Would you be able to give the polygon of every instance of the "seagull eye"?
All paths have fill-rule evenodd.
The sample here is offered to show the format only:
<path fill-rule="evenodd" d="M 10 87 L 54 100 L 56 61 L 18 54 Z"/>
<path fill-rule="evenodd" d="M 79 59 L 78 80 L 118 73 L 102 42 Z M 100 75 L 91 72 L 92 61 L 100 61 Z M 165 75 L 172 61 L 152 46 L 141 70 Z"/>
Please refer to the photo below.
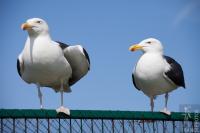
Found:
<path fill-rule="evenodd" d="M 149 44 L 151 44 L 151 41 L 146 42 Z"/>
<path fill-rule="evenodd" d="M 43 22 L 41 21 L 40 22 L 39 20 L 35 22 L 41 24 Z"/>

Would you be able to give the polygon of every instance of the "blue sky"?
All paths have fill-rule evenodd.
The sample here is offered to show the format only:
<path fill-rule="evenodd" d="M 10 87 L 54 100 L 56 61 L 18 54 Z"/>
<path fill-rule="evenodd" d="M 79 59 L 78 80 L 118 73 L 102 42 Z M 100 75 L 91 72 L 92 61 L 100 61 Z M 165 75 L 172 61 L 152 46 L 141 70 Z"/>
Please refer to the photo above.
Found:
<path fill-rule="evenodd" d="M 1 72 L 0 81 L 1 85 L 0 92 L 0 108 L 39 108 L 39 101 L 35 85 L 29 85 L 22 80 L 17 73 L 16 64 L 16 60 L 19 54 L 22 50 L 28 34 L 20 29 L 20 25 L 28 19 L 35 17 L 43 18 L 49 25 L 52 38 L 72 45 L 79 44 L 83 45 L 88 51 L 91 61 L 91 71 L 81 80 L 72 87 L 72 93 L 64 95 L 64 104 L 71 109 L 132 110 L 150 111 L 149 98 L 139 91 L 134 88 L 131 77 L 132 69 L 142 53 L 138 52 L 133 53 L 128 50 L 129 46 L 149 37 L 153 37 L 159 39 L 163 44 L 165 50 L 165 54 L 174 58 L 181 64 L 185 75 L 186 89 L 180 88 L 170 93 L 169 103 L 168 106 L 171 111 L 179 111 L 179 104 L 200 104 L 199 94 L 200 94 L 199 84 L 200 64 L 199 58 L 200 42 L 200 2 L 197 0 L 190 0 L 149 1 L 124 0 L 124 1 L 109 0 L 93 1 L 95 0 L 73 1 L 68 0 L 46 1 L 37 0 L 31 1 L 20 0 L 15 2 L 10 0 L 0 0 L 0 15 L 1 19 L 0 24 L 1 28 L 0 33 L 0 57 L 1 63 L 0 68 Z M 55 109 L 60 106 L 60 94 L 48 88 L 43 88 L 44 104 L 45 108 L 51 109 Z M 164 106 L 164 96 L 162 95 L 155 100 L 155 110 L 160 111 Z"/>

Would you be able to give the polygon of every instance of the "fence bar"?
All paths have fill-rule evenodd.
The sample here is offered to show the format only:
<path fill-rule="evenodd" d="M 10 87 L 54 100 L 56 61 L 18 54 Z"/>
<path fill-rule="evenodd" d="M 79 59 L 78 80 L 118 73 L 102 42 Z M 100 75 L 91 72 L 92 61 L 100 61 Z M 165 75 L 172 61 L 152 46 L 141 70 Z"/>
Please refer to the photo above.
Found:
<path fill-rule="evenodd" d="M 60 117 L 58 120 L 59 127 L 58 131 L 59 129 L 59 133 L 61 133 L 61 128 Z"/>
<path fill-rule="evenodd" d="M 153 133 L 155 133 L 156 129 L 155 128 L 155 121 L 153 121 Z"/>
<path fill-rule="evenodd" d="M 183 133 L 185 133 L 184 121 L 182 121 L 183 129 Z"/>
<path fill-rule="evenodd" d="M 25 131 L 24 129 L 25 133 L 27 133 L 27 118 L 25 118 L 24 121 Z"/>
<path fill-rule="evenodd" d="M 15 133 L 15 117 L 13 120 L 13 133 Z"/>
<path fill-rule="evenodd" d="M 103 119 L 101 119 L 102 125 L 102 133 L 104 133 L 104 123 Z"/>
<path fill-rule="evenodd" d="M 114 133 L 115 124 L 113 119 L 111 120 L 112 124 L 112 133 Z"/>
<path fill-rule="evenodd" d="M 70 121 L 70 133 L 72 133 L 72 129 L 71 118 Z"/>
<path fill-rule="evenodd" d="M 50 133 L 50 119 L 49 118 L 47 119 L 48 125 L 48 133 Z"/>
<path fill-rule="evenodd" d="M 3 118 L 1 118 L 1 133 L 3 133 Z"/>
<path fill-rule="evenodd" d="M 163 133 L 165 133 L 165 128 L 164 121 L 162 121 L 163 129 Z"/>
<path fill-rule="evenodd" d="M 142 120 L 142 123 L 143 133 L 145 133 L 144 120 Z"/>
<path fill-rule="evenodd" d="M 133 133 L 135 133 L 135 124 L 133 119 L 132 121 L 132 129 Z"/>
<path fill-rule="evenodd" d="M 173 127 L 173 133 L 175 133 L 175 121 L 172 121 Z"/>
<path fill-rule="evenodd" d="M 81 133 L 83 132 L 82 119 L 80 119 L 80 127 Z"/>
<path fill-rule="evenodd" d="M 192 121 L 193 132 L 197 132 L 195 125 L 195 121 Z M 199 125 L 200 125 L 200 124 L 199 123 Z"/>
<path fill-rule="evenodd" d="M 124 133 L 125 132 L 124 125 L 124 120 L 122 120 L 122 132 Z"/>
<path fill-rule="evenodd" d="M 94 132 L 93 129 L 93 119 L 91 119 L 91 132 L 93 133 Z"/>
<path fill-rule="evenodd" d="M 36 132 L 39 133 L 39 121 L 37 117 L 36 120 Z"/>

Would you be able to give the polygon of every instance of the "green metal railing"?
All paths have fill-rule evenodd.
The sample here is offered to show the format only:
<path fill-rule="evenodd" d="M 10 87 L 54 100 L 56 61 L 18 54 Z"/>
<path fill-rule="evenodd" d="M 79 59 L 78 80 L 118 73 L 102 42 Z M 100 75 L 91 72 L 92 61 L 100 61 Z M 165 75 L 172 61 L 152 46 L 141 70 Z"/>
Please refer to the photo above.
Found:
<path fill-rule="evenodd" d="M 158 112 L 153 112 L 131 111 L 110 111 L 88 110 L 71 110 L 71 115 L 67 116 L 63 114 L 57 114 L 55 110 L 43 110 L 25 109 L 21 110 L 17 109 L 0 109 L 0 129 L 1 133 L 20 132 L 31 132 L 29 133 L 36 132 L 50 132 L 55 133 L 53 132 L 86 133 L 116 133 L 127 133 L 131 132 L 136 133 L 140 132 L 144 133 L 148 133 L 150 132 L 155 133 L 178 132 L 176 133 L 183 132 L 187 133 L 194 132 L 200 132 L 200 114 L 196 113 L 172 112 L 171 116 Z"/>

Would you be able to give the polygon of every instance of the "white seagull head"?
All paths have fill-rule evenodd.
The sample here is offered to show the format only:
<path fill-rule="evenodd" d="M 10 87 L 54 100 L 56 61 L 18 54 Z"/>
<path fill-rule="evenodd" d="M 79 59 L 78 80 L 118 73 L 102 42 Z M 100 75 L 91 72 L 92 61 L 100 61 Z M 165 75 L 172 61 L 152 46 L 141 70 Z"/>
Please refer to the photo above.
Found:
<path fill-rule="evenodd" d="M 27 30 L 29 34 L 29 35 L 33 35 L 37 36 L 43 34 L 48 34 L 49 29 L 47 24 L 43 19 L 37 18 L 32 18 L 30 19 L 29 19 L 24 23 L 21 25 L 21 27 L 23 30 Z"/>
<path fill-rule="evenodd" d="M 147 39 L 146 39 L 142 41 L 138 44 L 133 45 L 129 47 L 130 52 L 131 51 L 142 50 L 144 53 L 149 52 L 157 52 L 162 53 L 163 51 L 163 47 L 160 41 L 154 38 L 149 38 Z"/>

